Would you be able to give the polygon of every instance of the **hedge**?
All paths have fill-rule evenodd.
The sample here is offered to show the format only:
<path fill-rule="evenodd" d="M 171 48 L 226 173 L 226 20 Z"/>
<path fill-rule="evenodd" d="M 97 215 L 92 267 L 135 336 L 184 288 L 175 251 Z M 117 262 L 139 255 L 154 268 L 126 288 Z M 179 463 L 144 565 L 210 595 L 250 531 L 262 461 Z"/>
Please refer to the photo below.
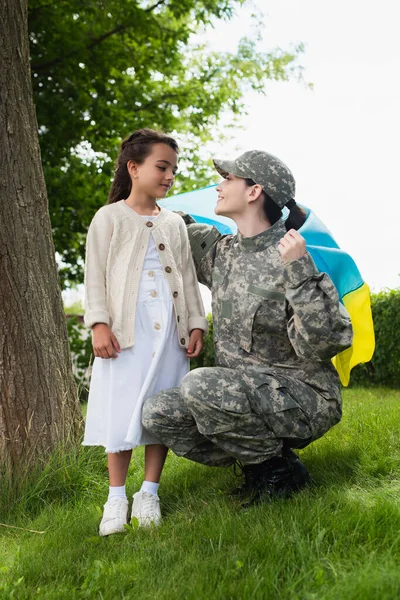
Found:
<path fill-rule="evenodd" d="M 358 366 L 353 369 L 351 379 L 352 384 L 382 384 L 394 387 L 400 387 L 400 288 L 392 290 L 386 290 L 371 296 L 371 302 L 375 333 L 376 343 L 376 347 L 374 355 L 370 363 Z"/>
<path fill-rule="evenodd" d="M 364 365 L 359 365 L 352 370 L 351 384 L 362 385 L 378 384 L 393 387 L 400 387 L 400 289 L 389 290 L 371 295 L 371 301 L 376 340 L 376 349 L 372 361 Z M 91 342 L 91 337 L 83 326 L 81 318 L 74 316 L 67 319 L 68 330 L 76 380 L 78 385 L 81 400 L 86 402 L 90 372 L 89 364 L 93 358 Z M 212 316 L 208 314 L 209 332 L 204 341 L 204 349 L 200 357 L 191 361 L 191 369 L 214 365 L 214 354 Z"/>

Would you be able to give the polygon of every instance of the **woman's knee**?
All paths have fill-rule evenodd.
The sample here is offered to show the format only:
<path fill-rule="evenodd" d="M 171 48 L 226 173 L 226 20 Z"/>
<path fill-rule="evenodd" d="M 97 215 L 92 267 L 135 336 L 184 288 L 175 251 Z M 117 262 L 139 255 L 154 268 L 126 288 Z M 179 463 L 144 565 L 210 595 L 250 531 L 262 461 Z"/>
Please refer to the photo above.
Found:
<path fill-rule="evenodd" d="M 187 411 L 184 400 L 179 388 L 172 388 L 158 393 L 152 396 L 145 401 L 142 410 L 142 423 L 145 428 L 153 433 L 167 426 L 174 427 L 178 424 L 183 422 L 187 416 Z"/>
<path fill-rule="evenodd" d="M 160 418 L 160 412 L 161 406 L 158 401 L 157 395 L 147 399 L 144 403 L 142 410 L 142 424 L 148 431 L 152 431 L 156 425 Z"/>
<path fill-rule="evenodd" d="M 176 402 L 173 401 L 173 397 L 177 394 L 175 389 L 171 389 L 156 394 L 147 399 L 144 403 L 142 410 L 142 423 L 144 427 L 150 431 L 156 430 L 158 426 L 172 418 L 173 406 Z"/>
<path fill-rule="evenodd" d="M 206 400 L 212 390 L 216 386 L 215 378 L 212 367 L 201 367 L 203 368 L 198 368 L 191 371 L 182 379 L 181 386 L 181 393 L 187 404 L 190 405 L 193 401 L 202 400 Z"/>

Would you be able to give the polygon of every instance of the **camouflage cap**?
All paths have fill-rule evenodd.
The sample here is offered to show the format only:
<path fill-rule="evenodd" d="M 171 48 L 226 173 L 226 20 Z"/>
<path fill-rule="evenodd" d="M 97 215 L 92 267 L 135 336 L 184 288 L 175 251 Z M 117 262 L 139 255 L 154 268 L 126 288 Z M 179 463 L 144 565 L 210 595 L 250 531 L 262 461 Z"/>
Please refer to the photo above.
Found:
<path fill-rule="evenodd" d="M 226 178 L 229 173 L 239 177 L 252 179 L 255 183 L 259 184 L 278 206 L 281 208 L 295 196 L 295 179 L 289 168 L 277 157 L 267 152 L 257 150 L 253 150 L 244 153 L 233 161 L 213 159 L 215 167 L 222 177 Z"/>

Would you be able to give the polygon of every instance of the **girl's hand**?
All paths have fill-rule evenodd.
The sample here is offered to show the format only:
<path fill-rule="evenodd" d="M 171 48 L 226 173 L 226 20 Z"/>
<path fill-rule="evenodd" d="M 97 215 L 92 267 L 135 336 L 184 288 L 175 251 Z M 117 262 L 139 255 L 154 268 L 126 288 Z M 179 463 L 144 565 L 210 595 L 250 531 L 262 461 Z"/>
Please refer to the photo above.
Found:
<path fill-rule="evenodd" d="M 203 348 L 203 338 L 204 332 L 200 329 L 193 329 L 190 335 L 189 343 L 186 355 L 187 357 L 192 358 L 198 357 L 201 352 Z"/>
<path fill-rule="evenodd" d="M 115 336 L 109 327 L 109 326 L 103 323 L 97 323 L 92 327 L 93 335 L 93 344 L 94 356 L 107 359 L 110 358 L 116 358 L 121 350 L 120 346 Z"/>
<path fill-rule="evenodd" d="M 279 240 L 278 249 L 281 255 L 283 262 L 286 263 L 296 260 L 300 258 L 306 254 L 306 244 L 304 238 L 294 229 L 290 229 L 280 241 Z"/>

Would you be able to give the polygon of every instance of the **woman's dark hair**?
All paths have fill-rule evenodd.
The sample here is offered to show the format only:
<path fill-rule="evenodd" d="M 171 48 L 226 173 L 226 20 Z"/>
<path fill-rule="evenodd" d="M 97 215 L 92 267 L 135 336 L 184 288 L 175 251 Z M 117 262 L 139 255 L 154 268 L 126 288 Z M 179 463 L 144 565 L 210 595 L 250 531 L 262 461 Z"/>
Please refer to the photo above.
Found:
<path fill-rule="evenodd" d="M 297 230 L 303 225 L 306 220 L 306 214 L 304 210 L 296 204 L 294 200 L 290 200 L 287 206 L 289 211 L 289 215 L 285 221 L 286 230 L 294 229 Z M 263 206 L 264 212 L 268 220 L 272 225 L 278 221 L 282 216 L 282 210 L 265 191 L 262 192 L 263 198 Z M 245 178 L 246 185 L 249 187 L 256 185 L 256 182 L 249 178 Z"/>
<path fill-rule="evenodd" d="M 150 154 L 154 144 L 165 144 L 171 147 L 177 154 L 179 151 L 178 144 L 173 138 L 161 132 L 149 129 L 138 129 L 122 142 L 116 165 L 114 179 L 108 197 L 108 204 L 114 203 L 128 197 L 131 191 L 132 182 L 128 171 L 127 164 L 130 160 L 134 161 L 138 164 L 142 164 Z"/>

